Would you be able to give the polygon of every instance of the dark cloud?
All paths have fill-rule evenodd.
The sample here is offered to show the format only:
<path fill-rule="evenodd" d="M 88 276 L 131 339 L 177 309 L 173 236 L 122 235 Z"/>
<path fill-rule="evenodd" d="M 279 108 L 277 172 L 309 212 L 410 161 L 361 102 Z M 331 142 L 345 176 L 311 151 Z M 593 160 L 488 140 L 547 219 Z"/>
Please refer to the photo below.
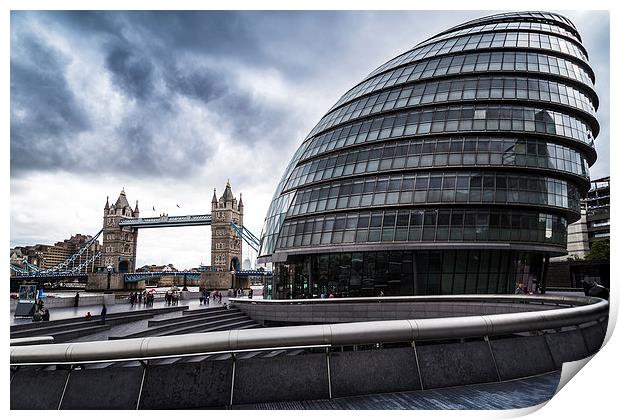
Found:
<path fill-rule="evenodd" d="M 68 85 L 64 75 L 68 63 L 60 53 L 43 45 L 32 37 L 26 36 L 12 43 L 12 57 L 10 66 L 11 82 L 11 166 L 12 175 L 33 168 L 43 170 L 64 167 L 71 167 L 73 160 L 69 145 L 62 140 L 81 133 L 89 128 L 88 114 L 77 104 L 74 94 Z"/>
<path fill-rule="evenodd" d="M 153 91 L 153 66 L 147 57 L 125 48 L 114 48 L 106 55 L 106 68 L 112 72 L 114 81 L 120 90 L 132 97 L 139 99 L 146 99 Z"/>
<path fill-rule="evenodd" d="M 319 117 L 321 111 L 304 109 L 305 100 L 295 101 L 295 86 L 300 86 L 326 104 L 323 113 L 342 94 L 381 63 L 442 29 L 487 12 L 270 12 L 156 12 L 137 11 L 133 12 L 11 12 L 11 163 L 12 177 L 29 171 L 64 170 L 68 171 L 182 177 L 212 163 L 220 149 L 219 142 L 246 147 L 249 153 L 264 153 L 264 159 L 276 165 L 284 165 L 290 156 L 279 156 L 295 148 Z M 70 47 L 72 56 L 94 65 L 93 83 L 111 84 L 115 110 L 122 108 L 122 115 L 108 118 L 99 114 L 107 110 L 82 109 L 102 90 L 82 91 L 72 88 L 68 80 L 69 59 L 52 47 L 42 28 Z M 288 84 L 290 103 L 251 91 L 252 87 L 239 78 L 243 72 L 274 74 Z M 580 23 L 581 30 L 595 67 L 608 65 L 597 61 L 600 44 L 609 49 L 609 36 L 585 23 Z M 608 114 L 600 111 L 602 151 L 608 143 Z M 193 120 L 185 114 L 196 110 Z M 589 29 L 597 34 L 588 39 Z M 261 90 L 268 92 L 271 87 L 267 85 Z"/>
<path fill-rule="evenodd" d="M 167 87 L 172 91 L 191 98 L 197 99 L 207 104 L 229 92 L 230 88 L 224 80 L 224 76 L 208 70 L 198 71 L 188 71 L 184 69 L 171 68 L 163 74 Z"/>

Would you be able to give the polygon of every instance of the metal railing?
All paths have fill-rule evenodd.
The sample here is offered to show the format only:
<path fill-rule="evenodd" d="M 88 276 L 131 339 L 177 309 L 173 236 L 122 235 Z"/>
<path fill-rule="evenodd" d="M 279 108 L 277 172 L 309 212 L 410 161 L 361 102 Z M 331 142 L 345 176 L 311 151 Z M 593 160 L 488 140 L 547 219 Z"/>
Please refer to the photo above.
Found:
<path fill-rule="evenodd" d="M 541 311 L 460 317 L 357 322 L 349 323 L 269 328 L 202 333 L 165 337 L 155 337 L 109 341 L 35 345 L 10 348 L 10 365 L 72 363 L 88 363 L 104 361 L 138 360 L 206 354 L 216 352 L 227 352 L 232 353 L 245 350 L 262 350 L 276 348 L 295 348 L 304 347 L 358 345 L 373 343 L 391 343 L 483 337 L 532 331 L 557 329 L 603 320 L 608 316 L 609 302 L 597 298 L 534 296 L 437 296 L 398 298 L 357 298 L 374 300 L 403 299 L 411 301 L 422 300 L 479 300 L 533 302 L 558 305 L 556 309 Z M 318 300 L 340 302 L 346 299 Z M 254 301 L 253 304 L 263 304 L 268 301 Z"/>
<path fill-rule="evenodd" d="M 271 299 L 253 300 L 233 298 L 229 301 L 233 303 L 263 305 L 292 305 L 315 304 L 337 305 L 347 303 L 360 303 L 405 302 L 411 303 L 432 302 L 436 303 L 445 302 L 470 302 L 493 303 L 527 303 L 542 304 L 560 306 L 578 306 L 587 305 L 599 300 L 595 298 L 578 296 L 538 295 L 518 295 L 514 294 L 508 295 L 481 295 L 440 295 L 418 296 L 396 296 L 370 297 L 307 299 Z"/>

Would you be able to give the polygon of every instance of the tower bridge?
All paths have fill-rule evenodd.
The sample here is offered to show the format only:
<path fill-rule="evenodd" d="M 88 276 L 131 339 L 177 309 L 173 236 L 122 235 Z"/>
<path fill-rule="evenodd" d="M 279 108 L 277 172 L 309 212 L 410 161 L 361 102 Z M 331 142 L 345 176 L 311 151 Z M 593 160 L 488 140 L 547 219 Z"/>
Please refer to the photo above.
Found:
<path fill-rule="evenodd" d="M 107 197 L 103 212 L 103 227 L 93 238 L 74 254 L 53 268 L 43 269 L 26 261 L 21 266 L 13 264 L 9 265 L 14 280 L 54 280 L 84 277 L 80 270 L 84 264 L 88 265 L 95 259 L 101 257 L 97 273 L 89 274 L 89 282 L 93 280 L 101 282 L 101 277 L 108 277 L 107 288 L 110 288 L 109 277 L 113 275 L 116 280 L 117 288 L 132 285 L 149 278 L 167 275 L 181 276 L 185 279 L 200 280 L 203 275 L 199 272 L 158 273 L 136 272 L 137 237 L 140 229 L 173 227 L 212 226 L 211 255 L 211 273 L 233 272 L 239 277 L 271 275 L 271 272 L 248 271 L 247 273 L 241 270 L 242 252 L 242 241 L 246 243 L 257 252 L 260 244 L 259 238 L 243 226 L 244 207 L 241 194 L 238 201 L 234 195 L 228 181 L 223 193 L 218 199 L 215 188 L 211 203 L 211 214 L 171 216 L 164 214 L 157 217 L 141 217 L 137 200 L 133 208 L 129 203 L 124 188 L 120 193 L 116 201 L 112 204 Z M 71 264 L 74 260 L 85 252 L 100 236 L 102 240 L 101 252 L 91 256 L 86 262 L 77 266 Z"/>

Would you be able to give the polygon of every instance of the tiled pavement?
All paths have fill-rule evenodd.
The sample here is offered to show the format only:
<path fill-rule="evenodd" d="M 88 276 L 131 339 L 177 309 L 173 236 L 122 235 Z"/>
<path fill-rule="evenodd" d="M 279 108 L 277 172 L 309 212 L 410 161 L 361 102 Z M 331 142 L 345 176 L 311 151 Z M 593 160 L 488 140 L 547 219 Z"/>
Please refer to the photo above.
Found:
<path fill-rule="evenodd" d="M 403 410 L 407 409 L 420 410 L 453 410 L 457 409 L 466 410 L 483 410 L 512 409 L 529 407 L 543 403 L 552 398 L 557 388 L 560 378 L 561 370 L 528 378 L 500 383 L 483 384 L 423 391 L 402 392 L 320 400 L 281 402 L 234 406 L 233 409 L 267 410 Z"/>

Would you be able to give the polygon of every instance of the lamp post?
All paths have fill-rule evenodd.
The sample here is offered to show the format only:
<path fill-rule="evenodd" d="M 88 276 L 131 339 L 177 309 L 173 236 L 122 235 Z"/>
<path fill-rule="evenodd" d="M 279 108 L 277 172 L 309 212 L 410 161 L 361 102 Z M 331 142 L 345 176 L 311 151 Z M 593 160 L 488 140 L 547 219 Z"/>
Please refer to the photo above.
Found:
<path fill-rule="evenodd" d="M 109 293 L 110 293 L 111 276 L 113 269 L 114 268 L 110 265 L 108 265 L 107 268 L 107 288 L 106 292 Z"/>

